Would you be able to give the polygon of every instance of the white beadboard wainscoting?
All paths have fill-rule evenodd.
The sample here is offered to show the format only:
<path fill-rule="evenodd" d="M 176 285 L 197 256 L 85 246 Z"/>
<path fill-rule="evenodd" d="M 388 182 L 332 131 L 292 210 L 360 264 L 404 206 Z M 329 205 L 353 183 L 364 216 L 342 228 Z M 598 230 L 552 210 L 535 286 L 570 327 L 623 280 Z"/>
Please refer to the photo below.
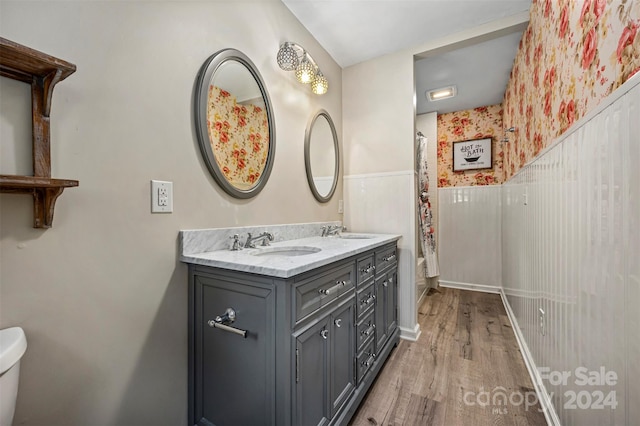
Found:
<path fill-rule="evenodd" d="M 501 252 L 501 185 L 488 186 L 450 187 L 438 189 L 439 211 L 439 254 L 440 270 L 439 285 L 464 289 L 485 291 L 499 293 L 501 286 L 502 257 Z"/>
<path fill-rule="evenodd" d="M 640 424 L 640 231 L 640 74 L 626 83 L 531 163 L 520 171 L 502 187 L 502 236 L 503 294 L 528 366 L 544 402 L 552 403 L 546 419 L 552 424 L 577 425 Z M 583 383 L 586 375 L 593 377 L 595 383 Z M 449 236 L 452 230 L 443 230 L 443 234 Z M 441 219 L 447 216 L 441 209 Z M 441 253 L 445 245 L 441 238 Z"/>
<path fill-rule="evenodd" d="M 393 172 L 344 176 L 344 224 L 350 231 L 401 234 L 402 238 L 398 242 L 399 255 L 398 272 L 398 320 L 402 338 L 416 341 L 420 333 L 417 317 L 415 278 L 416 255 L 415 246 L 416 224 L 416 196 L 414 170 Z"/>

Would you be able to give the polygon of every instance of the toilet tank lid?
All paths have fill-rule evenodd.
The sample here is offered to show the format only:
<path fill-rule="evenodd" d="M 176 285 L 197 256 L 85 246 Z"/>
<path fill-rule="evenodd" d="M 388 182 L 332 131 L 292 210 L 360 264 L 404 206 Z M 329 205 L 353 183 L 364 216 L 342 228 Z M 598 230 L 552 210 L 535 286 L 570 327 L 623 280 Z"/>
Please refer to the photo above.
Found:
<path fill-rule="evenodd" d="M 27 348 L 27 341 L 23 329 L 19 327 L 12 327 L 10 328 L 0 330 L 0 374 L 2 374 L 20 360 Z"/>

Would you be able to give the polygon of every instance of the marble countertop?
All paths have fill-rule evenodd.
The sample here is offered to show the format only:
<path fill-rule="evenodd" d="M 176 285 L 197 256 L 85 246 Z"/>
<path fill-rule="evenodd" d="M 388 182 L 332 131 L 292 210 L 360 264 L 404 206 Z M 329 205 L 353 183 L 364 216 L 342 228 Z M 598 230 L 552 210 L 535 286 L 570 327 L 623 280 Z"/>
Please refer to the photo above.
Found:
<path fill-rule="evenodd" d="M 383 234 L 343 233 L 342 236 L 333 236 L 325 237 L 315 236 L 275 242 L 268 247 L 249 248 L 236 251 L 226 249 L 193 253 L 184 253 L 179 257 L 182 262 L 282 278 L 288 278 L 349 257 L 398 240 L 401 235 Z M 276 255 L 255 255 L 265 251 L 277 251 L 277 248 L 294 248 L 300 247 L 320 249 L 320 251 L 296 256 Z M 354 238 L 363 236 L 367 238 Z"/>

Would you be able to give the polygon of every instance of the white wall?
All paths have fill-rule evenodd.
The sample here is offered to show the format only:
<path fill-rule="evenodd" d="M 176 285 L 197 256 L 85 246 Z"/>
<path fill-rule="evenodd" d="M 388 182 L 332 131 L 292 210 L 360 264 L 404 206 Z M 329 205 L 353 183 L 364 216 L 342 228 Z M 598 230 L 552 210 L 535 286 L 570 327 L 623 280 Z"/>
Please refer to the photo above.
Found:
<path fill-rule="evenodd" d="M 616 99 L 611 105 L 608 99 L 578 123 L 550 148 L 503 185 L 503 280 L 508 302 L 517 320 L 517 327 L 528 347 L 525 353 L 537 371 L 546 368 L 558 378 L 561 373 L 568 372 L 567 380 L 540 380 L 549 393 L 560 423 L 564 425 L 599 424 L 640 424 L 640 366 L 637 362 L 640 358 L 640 311 L 637 306 L 640 299 L 640 164 L 640 75 L 636 75 L 609 97 Z M 580 384 L 577 367 L 602 378 L 602 370 L 617 374 L 616 383 L 602 386 Z M 545 312 L 544 327 L 540 326 L 539 308 Z M 572 394 L 579 396 L 578 403 L 587 409 L 577 409 Z M 616 400 L 618 405 L 613 409 L 607 403 Z M 598 398 L 601 391 L 607 399 Z M 594 406 L 599 400 L 601 409 Z"/>
<path fill-rule="evenodd" d="M 345 176 L 344 183 L 345 210 L 344 223 L 350 231 L 361 232 L 373 232 L 393 234 L 399 234 L 404 237 L 398 241 L 398 320 L 401 333 L 401 337 L 413 340 L 418 338 L 419 329 L 416 325 L 415 292 L 415 237 L 415 222 L 402 219 L 412 217 L 415 207 L 415 188 L 413 170 L 401 172 L 393 172 Z"/>
<path fill-rule="evenodd" d="M 343 113 L 345 156 L 345 175 L 355 175 L 414 170 L 414 124 L 415 114 L 414 105 L 413 56 L 405 52 L 388 55 L 343 69 Z"/>
<path fill-rule="evenodd" d="M 405 53 L 384 56 L 343 70 L 343 108 L 345 159 L 345 210 L 344 223 L 350 229 L 359 231 L 382 232 L 401 234 L 402 238 L 399 242 L 398 317 L 402 337 L 415 340 L 420 332 L 417 322 L 415 279 L 416 246 L 415 241 L 415 158 L 413 56 Z"/>
<path fill-rule="evenodd" d="M 177 237 L 180 229 L 338 220 L 337 201 L 343 197 L 340 184 L 331 203 L 317 203 L 307 185 L 303 156 L 305 125 L 320 107 L 329 111 L 341 136 L 342 132 L 341 70 L 280 1 L 150 2 L 0 1 L 1 36 L 77 64 L 77 72 L 55 87 L 51 120 L 53 177 L 79 179 L 80 187 L 66 190 L 58 200 L 52 230 L 32 229 L 32 199 L 25 195 L 0 194 L 1 258 L 0 327 L 23 326 L 29 345 L 23 361 L 15 424 L 172 425 L 187 423 L 187 267 L 177 261 Z M 196 74 L 209 55 L 228 46 L 246 52 L 261 72 L 271 97 L 275 114 L 277 143 L 274 169 L 264 190 L 253 200 L 235 200 L 226 195 L 209 175 L 202 160 L 193 130 L 192 99 Z M 1 78 L 2 169 L 29 170 L 30 156 L 20 145 L 30 143 L 30 116 L 24 113 L 23 91 Z M 274 58 L 281 41 L 292 40 L 308 49 L 331 83 L 329 93 L 319 98 L 278 68 Z M 174 214 L 150 215 L 149 179 L 174 181 Z M 15 161 L 6 161 L 5 152 L 12 152 Z M 11 133 L 12 151 L 4 144 Z"/>
<path fill-rule="evenodd" d="M 439 188 L 440 243 L 439 248 L 440 274 L 439 281 L 440 285 L 474 289 L 483 289 L 483 287 L 493 287 L 495 292 L 502 285 L 501 274 L 502 267 L 501 246 L 501 185 L 484 186 L 454 187 Z"/>

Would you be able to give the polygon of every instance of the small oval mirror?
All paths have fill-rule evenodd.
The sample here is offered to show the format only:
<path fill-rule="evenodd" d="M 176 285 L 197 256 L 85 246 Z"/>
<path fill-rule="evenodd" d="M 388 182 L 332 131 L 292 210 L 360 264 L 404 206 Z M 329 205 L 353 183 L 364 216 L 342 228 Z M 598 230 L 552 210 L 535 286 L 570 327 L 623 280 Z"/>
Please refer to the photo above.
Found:
<path fill-rule="evenodd" d="M 328 112 L 324 110 L 321 110 L 313 116 L 309 122 L 305 134 L 305 164 L 307 177 L 311 191 L 316 199 L 321 202 L 328 202 L 332 197 L 337 185 L 339 170 L 339 147 L 337 135 L 334 124 Z"/>
<path fill-rule="evenodd" d="M 275 154 L 275 127 L 270 99 L 263 81 L 256 67 L 246 55 L 236 49 L 224 49 L 214 54 L 203 64 L 197 79 L 195 102 L 195 111 L 196 131 L 201 151 L 210 172 L 219 185 L 229 194 L 237 198 L 250 198 L 260 192 L 266 183 L 270 174 Z"/>

